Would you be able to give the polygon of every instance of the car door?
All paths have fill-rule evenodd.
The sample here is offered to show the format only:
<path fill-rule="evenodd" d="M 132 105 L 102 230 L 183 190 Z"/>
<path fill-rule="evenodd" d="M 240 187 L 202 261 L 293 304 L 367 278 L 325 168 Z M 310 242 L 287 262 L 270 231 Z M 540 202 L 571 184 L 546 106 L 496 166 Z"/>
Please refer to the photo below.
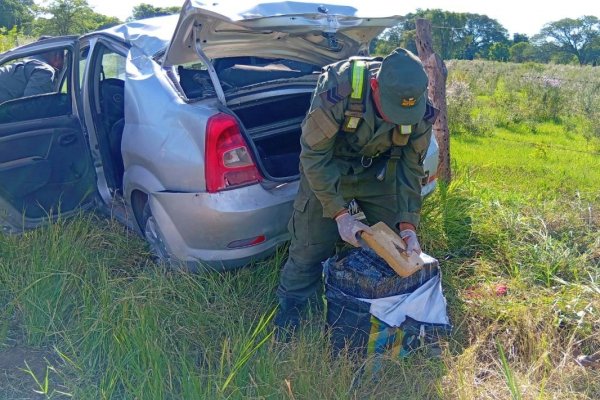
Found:
<path fill-rule="evenodd" d="M 79 118 L 79 73 L 78 46 L 76 37 L 64 37 L 44 40 L 12 50 L 0 55 L 0 67 L 25 62 L 33 57 L 44 57 L 51 52 L 64 52 L 64 66 L 56 71 L 51 91 L 7 100 L 0 104 L 0 224 L 5 231 L 19 231 L 25 228 L 32 228 L 59 215 L 67 215 L 82 207 L 88 206 L 96 199 L 95 175 L 85 134 Z"/>

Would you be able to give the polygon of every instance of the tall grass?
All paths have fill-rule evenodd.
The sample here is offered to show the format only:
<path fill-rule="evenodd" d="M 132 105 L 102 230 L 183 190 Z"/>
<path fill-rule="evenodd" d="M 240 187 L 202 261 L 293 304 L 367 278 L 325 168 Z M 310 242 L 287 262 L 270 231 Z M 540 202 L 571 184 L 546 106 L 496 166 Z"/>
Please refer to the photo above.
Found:
<path fill-rule="evenodd" d="M 582 135 L 585 139 L 600 138 L 600 127 L 597 123 L 600 118 L 600 81 L 597 68 L 538 64 L 519 64 L 479 61 L 465 61 L 453 60 L 448 62 L 449 73 L 448 92 L 448 101 L 451 131 L 455 133 L 492 133 L 496 126 L 519 129 L 525 127 L 529 133 L 536 133 L 537 123 L 550 122 L 560 123 L 566 137 L 571 138 L 575 134 Z M 598 153 L 598 145 L 595 141 L 595 149 Z"/>
<path fill-rule="evenodd" d="M 510 391 L 512 400 L 521 400 L 522 398 L 518 384 L 510 367 L 507 360 L 505 353 L 500 344 L 497 345 L 500 358 L 500 361 L 506 382 L 508 387 Z"/>
<path fill-rule="evenodd" d="M 152 262 L 142 240 L 115 222 L 87 214 L 16 236 L 0 235 L 0 361 L 4 350 L 14 347 L 45 352 L 44 368 L 35 369 L 31 363 L 17 362 L 11 370 L 0 373 L 0 398 L 24 398 L 38 390 L 59 399 L 62 392 L 81 399 L 244 399 L 248 398 L 329 399 L 478 399 L 516 398 L 531 399 L 600 399 L 600 370 L 583 368 L 573 361 L 578 354 L 594 354 L 600 347 L 600 234 L 600 201 L 598 157 L 590 153 L 599 146 L 597 139 L 582 132 L 584 116 L 576 114 L 509 122 L 503 119 L 508 109 L 499 109 L 498 83 L 517 73 L 502 63 L 451 64 L 451 80 L 458 76 L 472 93 L 470 116 L 480 112 L 491 118 L 491 129 L 482 133 L 465 129 L 451 138 L 455 176 L 451 185 L 442 185 L 425 201 L 420 236 L 425 251 L 441 259 L 444 287 L 454 328 L 440 359 L 429 359 L 419 353 L 407 359 L 385 359 L 377 377 L 360 374 L 363 364 L 347 356 L 331 357 L 321 314 L 313 311 L 297 338 L 286 344 L 273 342 L 268 321 L 276 304 L 275 289 L 286 252 L 282 248 L 271 258 L 234 272 L 191 275 L 167 271 Z M 516 98 L 529 95 L 515 85 Z M 570 66 L 555 73 L 571 74 Z M 569 121 L 574 121 L 576 129 L 570 130 Z"/>

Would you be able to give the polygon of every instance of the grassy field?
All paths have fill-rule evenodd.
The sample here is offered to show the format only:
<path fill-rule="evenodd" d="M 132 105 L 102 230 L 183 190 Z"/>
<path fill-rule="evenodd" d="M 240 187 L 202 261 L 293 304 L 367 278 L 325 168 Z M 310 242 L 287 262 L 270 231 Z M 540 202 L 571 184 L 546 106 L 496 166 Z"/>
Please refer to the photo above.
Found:
<path fill-rule="evenodd" d="M 275 343 L 269 336 L 272 327 L 266 322 L 274 309 L 278 270 L 285 259 L 285 248 L 269 260 L 232 273 L 193 275 L 165 271 L 151 261 L 143 241 L 114 222 L 88 214 L 16 237 L 0 235 L 0 399 L 57 398 L 100 399 L 238 399 L 247 398 L 304 399 L 600 399 L 600 368 L 576 363 L 583 356 L 600 355 L 600 134 L 597 130 L 600 91 L 596 69 L 475 62 L 453 62 L 449 64 L 449 103 L 452 132 L 453 184 L 439 188 L 425 203 L 421 233 L 423 249 L 441 260 L 444 287 L 454 328 L 440 359 L 429 359 L 418 353 L 406 359 L 386 359 L 378 377 L 358 376 L 359 365 L 346 357 L 330 358 L 327 340 L 322 333 L 323 315 L 313 313 L 298 338 L 288 344 Z M 497 291 L 500 286 L 508 288 L 504 296 Z"/>

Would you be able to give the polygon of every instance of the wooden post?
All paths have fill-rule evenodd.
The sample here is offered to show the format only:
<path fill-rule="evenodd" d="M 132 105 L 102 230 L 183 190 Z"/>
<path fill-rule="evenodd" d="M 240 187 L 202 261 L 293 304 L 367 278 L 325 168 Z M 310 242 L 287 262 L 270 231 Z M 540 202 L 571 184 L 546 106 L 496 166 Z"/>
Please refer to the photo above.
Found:
<path fill-rule="evenodd" d="M 418 55 L 425 69 L 429 79 L 429 86 L 428 90 L 430 98 L 433 104 L 439 111 L 439 115 L 433 126 L 433 130 L 439 147 L 439 153 L 438 178 L 447 183 L 451 181 L 449 134 L 447 114 L 446 91 L 447 69 L 442 59 L 433 51 L 431 29 L 431 25 L 430 21 L 421 18 L 416 20 L 416 46 L 418 51 Z"/>

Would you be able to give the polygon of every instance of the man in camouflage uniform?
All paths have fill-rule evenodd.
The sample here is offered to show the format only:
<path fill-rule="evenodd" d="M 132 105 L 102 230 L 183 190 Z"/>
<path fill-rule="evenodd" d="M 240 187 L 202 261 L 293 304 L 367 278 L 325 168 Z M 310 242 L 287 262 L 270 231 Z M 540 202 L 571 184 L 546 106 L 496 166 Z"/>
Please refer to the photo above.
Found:
<path fill-rule="evenodd" d="M 53 92 L 55 83 L 56 72 L 62 68 L 64 63 L 64 51 L 52 51 L 37 56 L 28 58 L 22 61 L 10 64 L 0 67 L 0 103 L 10 100 L 18 98 Z"/>
<path fill-rule="evenodd" d="M 307 301 L 322 284 L 322 262 L 334 254 L 336 241 L 340 238 L 357 247 L 357 234 L 371 229 L 348 212 L 348 202 L 354 198 L 364 212 L 369 223 L 381 221 L 397 229 L 407 245 L 407 251 L 420 253 L 421 249 L 415 232 L 418 226 L 422 201 L 421 194 L 421 180 L 424 176 L 423 163 L 431 139 L 432 125 L 437 112 L 427 100 L 428 78 L 418 58 L 408 50 L 398 48 L 383 59 L 356 58 L 335 63 L 326 67 L 320 77 L 312 99 L 311 107 L 302 124 L 300 164 L 300 189 L 294 203 L 289 228 L 292 236 L 288 259 L 282 270 L 278 290 L 279 310 L 274 322 L 278 328 L 296 329 L 300 321 L 300 313 Z"/>

